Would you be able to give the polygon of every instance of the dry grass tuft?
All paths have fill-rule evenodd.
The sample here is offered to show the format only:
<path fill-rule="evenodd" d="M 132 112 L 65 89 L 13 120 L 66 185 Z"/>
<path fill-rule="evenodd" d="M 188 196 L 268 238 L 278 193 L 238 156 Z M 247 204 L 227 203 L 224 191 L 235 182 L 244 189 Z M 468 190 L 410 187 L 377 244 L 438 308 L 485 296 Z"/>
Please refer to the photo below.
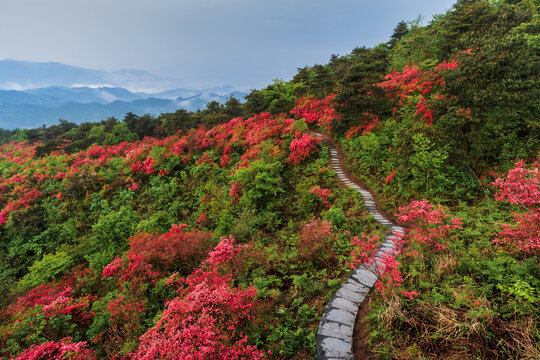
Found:
<path fill-rule="evenodd" d="M 447 273 L 452 271 L 455 267 L 459 265 L 459 260 L 455 258 L 456 257 L 450 254 L 446 254 L 440 256 L 435 259 L 434 264 L 434 268 L 436 273 L 440 275 L 441 274 Z"/>
<path fill-rule="evenodd" d="M 468 309 L 464 308 L 457 309 L 441 304 L 418 303 L 414 308 L 402 309 L 399 299 L 391 298 L 387 308 L 380 314 L 378 319 L 390 333 L 397 328 L 400 334 L 410 334 L 406 336 L 394 337 L 392 343 L 392 358 L 399 359 L 420 359 L 424 358 L 445 360 L 456 359 L 487 359 L 500 360 L 504 359 L 527 360 L 540 359 L 540 346 L 535 340 L 535 322 L 532 316 L 523 319 L 515 324 L 505 321 L 498 317 L 488 316 L 475 318 L 468 315 Z M 387 353 L 388 347 L 382 344 L 375 344 L 374 352 L 378 346 Z"/>

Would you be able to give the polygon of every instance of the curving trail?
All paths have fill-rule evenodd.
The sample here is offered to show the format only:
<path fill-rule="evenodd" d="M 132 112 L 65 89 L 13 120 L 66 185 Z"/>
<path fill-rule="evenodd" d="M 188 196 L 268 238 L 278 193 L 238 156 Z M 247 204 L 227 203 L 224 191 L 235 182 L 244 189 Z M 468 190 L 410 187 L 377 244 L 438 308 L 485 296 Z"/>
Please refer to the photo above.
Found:
<path fill-rule="evenodd" d="M 368 266 L 362 265 L 355 270 L 342 285 L 327 304 L 320 322 L 317 337 L 317 349 L 316 360 L 342 359 L 353 360 L 353 334 L 356 317 L 359 307 L 378 279 L 376 268 L 377 264 Z M 368 212 L 381 224 L 390 228 L 391 232 L 387 234 L 385 240 L 378 249 L 375 258 L 377 262 L 387 253 L 391 252 L 396 246 L 394 242 L 397 238 L 395 233 L 403 234 L 405 229 L 388 220 L 378 211 L 375 200 L 372 194 L 347 176 L 341 161 L 342 157 L 340 151 L 336 146 L 327 136 L 317 132 L 312 132 L 313 135 L 323 138 L 323 142 L 329 149 L 331 166 L 340 181 L 362 195 Z"/>

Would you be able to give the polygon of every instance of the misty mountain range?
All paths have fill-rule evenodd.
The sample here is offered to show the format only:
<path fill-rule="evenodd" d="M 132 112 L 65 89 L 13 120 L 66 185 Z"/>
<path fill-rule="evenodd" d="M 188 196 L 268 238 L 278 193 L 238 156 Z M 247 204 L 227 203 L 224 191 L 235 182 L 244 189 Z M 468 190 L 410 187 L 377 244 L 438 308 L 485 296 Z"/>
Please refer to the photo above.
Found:
<path fill-rule="evenodd" d="M 113 116 L 121 120 L 128 111 L 140 115 L 147 114 L 158 115 L 165 112 L 173 112 L 180 108 L 192 111 L 205 108 L 207 103 L 212 101 L 225 102 L 231 95 L 242 100 L 246 93 L 236 91 L 229 86 L 198 90 L 171 87 L 179 85 L 177 80 L 160 78 L 142 70 L 123 70 L 112 72 L 93 70 L 56 63 L 40 63 L 3 60 L 0 64 L 0 128 L 8 129 L 21 128 L 30 128 L 57 123 L 60 118 L 77 123 L 101 121 Z M 147 91 L 137 91 L 133 89 L 142 89 Z"/>

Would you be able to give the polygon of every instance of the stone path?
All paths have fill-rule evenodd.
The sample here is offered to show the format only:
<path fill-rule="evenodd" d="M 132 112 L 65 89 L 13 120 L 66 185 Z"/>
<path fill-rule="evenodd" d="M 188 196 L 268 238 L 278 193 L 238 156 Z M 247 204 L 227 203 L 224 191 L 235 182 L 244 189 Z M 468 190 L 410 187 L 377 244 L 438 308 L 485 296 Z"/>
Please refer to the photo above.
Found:
<path fill-rule="evenodd" d="M 335 293 L 327 305 L 320 322 L 317 337 L 317 360 L 344 359 L 353 360 L 353 334 L 356 317 L 359 307 L 378 279 L 376 269 L 384 254 L 393 251 L 397 234 L 404 234 L 404 229 L 388 220 L 378 212 L 375 201 L 371 193 L 350 180 L 344 172 L 338 155 L 338 151 L 333 143 L 327 140 L 323 142 L 329 147 L 331 166 L 340 181 L 361 194 L 368 212 L 381 224 L 390 228 L 391 232 L 387 235 L 385 240 L 378 249 L 375 257 L 376 263 L 369 266 L 362 265 L 355 270 Z M 321 133 L 312 133 L 318 137 L 325 138 Z"/>

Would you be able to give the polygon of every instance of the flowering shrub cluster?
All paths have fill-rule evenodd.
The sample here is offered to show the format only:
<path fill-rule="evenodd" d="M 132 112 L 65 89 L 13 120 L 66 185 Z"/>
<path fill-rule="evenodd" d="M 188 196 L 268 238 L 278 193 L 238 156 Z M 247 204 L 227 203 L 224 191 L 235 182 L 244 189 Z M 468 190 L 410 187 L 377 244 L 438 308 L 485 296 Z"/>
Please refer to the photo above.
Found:
<path fill-rule="evenodd" d="M 429 105 L 429 99 L 441 99 L 441 95 L 437 91 L 445 88 L 445 82 L 441 75 L 441 72 L 458 67 L 458 63 L 455 59 L 449 62 L 444 61 L 430 70 L 420 70 L 417 66 L 409 64 L 400 72 L 395 69 L 390 73 L 385 76 L 385 80 L 377 85 L 387 90 L 387 96 L 396 100 L 395 113 L 399 107 L 403 107 L 407 105 L 412 101 L 416 101 L 416 113 L 426 125 L 431 125 L 434 120 L 432 110 Z"/>
<path fill-rule="evenodd" d="M 462 220 L 446 214 L 443 208 L 434 206 L 424 201 L 413 201 L 407 206 L 400 207 L 397 215 L 399 223 L 408 227 L 407 234 L 393 233 L 394 245 L 391 251 L 383 251 L 377 256 L 377 250 L 381 240 L 377 234 L 371 237 L 364 235 L 355 237 L 350 241 L 353 248 L 350 254 L 352 261 L 346 264 L 353 268 L 361 266 L 373 271 L 379 278 L 375 285 L 382 297 L 388 300 L 389 294 L 396 294 L 397 289 L 403 296 L 412 299 L 419 294 L 415 291 L 408 291 L 400 288 L 404 279 L 397 258 L 401 255 L 414 258 L 419 251 L 444 251 L 455 230 L 461 229 Z"/>
<path fill-rule="evenodd" d="M 307 96 L 299 98 L 296 102 L 296 106 L 291 110 L 291 114 L 296 115 L 297 118 L 304 118 L 306 123 L 311 124 L 315 123 L 321 128 L 329 132 L 331 131 L 332 126 L 332 122 L 340 120 L 340 116 L 336 113 L 334 101 L 336 94 L 331 94 L 325 98 L 320 100 L 312 96 Z"/>
<path fill-rule="evenodd" d="M 456 217 L 452 217 L 444 212 L 446 211 L 440 206 L 437 207 L 430 204 L 423 199 L 422 201 L 413 201 L 408 206 L 400 207 L 397 215 L 399 223 L 404 225 L 411 230 L 407 235 L 406 239 L 420 245 L 433 250 L 442 250 L 446 249 L 446 244 L 450 239 L 453 230 L 462 228 L 462 220 Z"/>
<path fill-rule="evenodd" d="M 96 359 L 85 342 L 72 343 L 70 338 L 64 338 L 57 342 L 55 341 L 46 342 L 38 345 L 33 345 L 18 356 L 13 360 L 64 360 L 68 359 L 79 360 L 91 360 Z"/>
<path fill-rule="evenodd" d="M 197 165 L 205 164 L 214 167 L 219 166 L 226 169 L 234 167 L 249 167 L 252 162 L 260 159 L 267 154 L 276 159 L 288 154 L 291 164 L 297 165 L 306 160 L 315 150 L 319 139 L 292 129 L 294 120 L 285 118 L 281 115 L 275 116 L 268 113 L 262 113 L 246 119 L 237 118 L 208 130 L 204 126 L 181 135 L 175 135 L 164 139 L 146 138 L 134 143 L 122 143 L 111 146 L 101 146 L 95 145 L 84 151 L 70 155 L 57 153 L 54 161 L 33 158 L 36 145 L 12 144 L 2 145 L 0 163 L 9 165 L 9 172 L 3 174 L 0 180 L 0 225 L 4 225 L 8 220 L 10 215 L 24 208 L 32 207 L 34 203 L 43 197 L 55 197 L 61 200 L 71 197 L 83 195 L 87 192 L 114 189 L 107 184 L 112 177 L 104 174 L 108 168 L 119 165 L 129 167 L 130 173 L 118 170 L 114 185 L 122 183 L 131 191 L 140 191 L 141 181 L 157 173 L 162 177 L 174 176 L 179 164 L 188 165 L 195 157 Z M 64 186 L 44 193 L 43 189 L 52 182 L 63 180 Z M 245 153 L 233 162 L 232 149 L 245 149 Z M 204 151 L 213 149 L 223 152 L 220 158 L 216 158 L 213 152 Z M 291 140 L 288 149 L 284 146 L 287 139 Z M 194 154 L 200 150 L 204 152 L 201 157 Z M 270 141 L 275 144 L 269 148 L 266 143 Z"/>
<path fill-rule="evenodd" d="M 371 271 L 379 278 L 375 285 L 379 293 L 383 298 L 388 299 L 389 294 L 395 294 L 396 290 L 400 287 L 403 280 L 402 274 L 399 268 L 400 263 L 395 260 L 401 253 L 403 245 L 401 235 L 396 233 L 394 243 L 395 245 L 392 251 L 384 251 L 377 256 L 377 251 L 380 244 L 380 237 L 376 234 L 371 237 L 364 235 L 356 236 L 350 241 L 353 248 L 350 254 L 352 261 L 346 264 L 352 268 L 362 267 Z M 402 294 L 405 291 L 401 290 Z"/>
<path fill-rule="evenodd" d="M 348 140 L 355 137 L 360 135 L 364 135 L 372 131 L 380 122 L 379 116 L 365 112 L 359 118 L 359 123 L 364 125 L 358 126 L 354 126 L 349 129 L 345 134 L 345 138 Z"/>
<path fill-rule="evenodd" d="M 331 223 L 327 221 L 318 219 L 312 219 L 306 224 L 298 235 L 298 248 L 301 258 L 315 262 L 321 262 L 327 265 L 337 260 L 336 254 L 332 247 L 337 239 L 337 235 L 333 231 Z"/>
<path fill-rule="evenodd" d="M 139 233 L 128 240 L 130 247 L 124 259 L 117 257 L 103 269 L 102 276 L 107 277 L 115 276 L 119 279 L 120 284 L 137 279 L 142 282 L 153 279 L 158 277 L 160 273 L 166 274 L 173 270 L 179 270 L 187 274 L 200 263 L 207 253 L 211 246 L 211 233 L 194 230 L 186 233 L 187 224 L 179 225 L 173 225 L 170 231 L 163 234 L 157 234 Z"/>
<path fill-rule="evenodd" d="M 257 322 L 257 318 L 261 305 L 256 299 L 257 291 L 252 287 L 244 289 L 231 287 L 234 280 L 231 274 L 221 275 L 218 270 L 231 262 L 242 249 L 242 246 L 236 246 L 233 237 L 222 239 L 206 260 L 206 268 L 196 270 L 183 281 L 185 287 L 178 288 L 178 296 L 167 303 L 167 307 L 154 327 L 141 336 L 141 342 L 132 359 L 183 359 L 187 358 L 202 359 L 264 359 L 266 354 L 254 346 L 247 343 L 247 334 L 244 327 Z"/>
<path fill-rule="evenodd" d="M 538 159 L 529 169 L 523 160 L 516 162 L 514 168 L 510 169 L 505 177 L 500 177 L 491 184 L 499 190 L 495 196 L 498 201 L 507 201 L 523 208 L 527 211 L 521 213 L 513 212 L 514 224 L 502 224 L 500 230 L 495 236 L 494 244 L 513 253 L 519 253 L 525 256 L 536 256 L 540 255 L 540 173 L 538 167 L 540 163 Z"/>
<path fill-rule="evenodd" d="M 322 189 L 321 187 L 317 186 L 313 186 L 313 187 L 309 192 L 314 195 L 328 207 L 330 207 L 329 198 L 333 196 L 332 192 L 330 190 L 326 189 Z"/>
<path fill-rule="evenodd" d="M 380 239 L 379 235 L 375 234 L 374 236 L 370 237 L 364 234 L 360 236 L 356 236 L 351 239 L 351 244 L 353 248 L 350 254 L 352 261 L 347 263 L 347 265 L 354 269 L 359 266 L 364 265 L 368 266 L 372 263 L 374 255 L 380 243 Z"/>
<path fill-rule="evenodd" d="M 316 145 L 320 142 L 320 138 L 313 137 L 312 135 L 304 133 L 304 134 L 297 132 L 295 136 L 290 145 L 291 152 L 289 157 L 289 161 L 294 164 L 298 164 L 303 161 L 313 153 L 316 148 Z"/>

